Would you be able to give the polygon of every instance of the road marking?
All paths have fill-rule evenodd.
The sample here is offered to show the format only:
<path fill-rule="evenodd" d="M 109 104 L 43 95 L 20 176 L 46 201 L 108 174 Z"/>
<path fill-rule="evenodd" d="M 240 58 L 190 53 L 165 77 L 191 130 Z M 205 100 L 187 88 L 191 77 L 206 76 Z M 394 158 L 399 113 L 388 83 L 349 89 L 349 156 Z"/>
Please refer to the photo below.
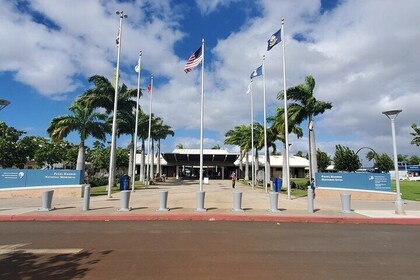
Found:
<path fill-rule="evenodd" d="M 0 245 L 0 255 L 4 254 L 17 253 L 38 254 L 36 255 L 51 254 L 57 255 L 68 254 L 76 254 L 80 253 L 83 249 L 79 248 L 57 249 L 24 249 L 20 248 L 28 245 L 31 243 L 22 243 L 20 244 L 16 244 Z"/>

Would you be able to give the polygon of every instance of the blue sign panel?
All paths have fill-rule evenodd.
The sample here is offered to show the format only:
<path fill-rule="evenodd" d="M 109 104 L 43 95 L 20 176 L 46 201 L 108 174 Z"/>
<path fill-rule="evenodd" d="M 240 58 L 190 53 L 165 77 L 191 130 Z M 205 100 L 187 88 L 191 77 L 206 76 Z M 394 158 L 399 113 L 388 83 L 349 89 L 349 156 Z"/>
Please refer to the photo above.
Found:
<path fill-rule="evenodd" d="M 82 184 L 83 179 L 80 170 L 44 170 L 22 169 L 0 169 L 0 188 L 3 189 L 22 187 L 39 186 L 66 185 L 77 185 Z"/>
<path fill-rule="evenodd" d="M 24 187 L 26 186 L 27 170 L 15 169 L 0 169 L 0 188 L 7 188 Z"/>
<path fill-rule="evenodd" d="M 372 191 L 380 191 L 391 192 L 391 181 L 389 173 L 316 173 L 316 183 L 318 187 L 342 188 L 349 189 L 356 189 Z"/>

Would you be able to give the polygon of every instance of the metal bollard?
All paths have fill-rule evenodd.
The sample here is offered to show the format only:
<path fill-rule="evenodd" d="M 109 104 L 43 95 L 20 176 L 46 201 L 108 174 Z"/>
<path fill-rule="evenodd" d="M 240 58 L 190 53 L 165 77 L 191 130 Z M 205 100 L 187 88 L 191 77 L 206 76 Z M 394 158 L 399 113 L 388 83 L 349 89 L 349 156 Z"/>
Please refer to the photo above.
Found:
<path fill-rule="evenodd" d="M 313 189 L 310 187 L 308 187 L 307 192 L 307 207 L 308 213 L 314 213 L 314 196 Z"/>
<path fill-rule="evenodd" d="M 342 210 L 339 212 L 344 213 L 351 213 L 351 194 L 345 193 L 341 193 L 340 196 L 341 196 Z"/>
<path fill-rule="evenodd" d="M 161 190 L 159 191 L 160 201 L 160 206 L 158 210 L 156 211 L 169 211 L 168 207 L 167 209 L 167 205 L 168 191 L 166 190 Z"/>
<path fill-rule="evenodd" d="M 121 193 L 120 202 L 121 202 L 120 206 L 122 206 L 117 210 L 120 211 L 131 211 L 131 208 L 129 208 L 129 202 L 131 191 L 129 190 L 125 190 L 120 192 Z"/>
<path fill-rule="evenodd" d="M 241 208 L 242 192 L 233 192 L 233 206 L 234 204 L 232 211 L 237 212 L 243 212 L 245 211 Z"/>
<path fill-rule="evenodd" d="M 277 213 L 281 211 L 278 208 L 278 192 L 270 192 L 269 195 L 270 205 L 270 209 L 267 211 L 273 213 Z"/>
<path fill-rule="evenodd" d="M 205 212 L 207 211 L 204 207 L 205 192 L 203 191 L 197 191 L 197 207 L 196 211 L 199 212 Z"/>
<path fill-rule="evenodd" d="M 83 211 L 86 211 L 90 210 L 90 199 L 91 189 L 90 185 L 86 185 L 84 188 L 84 198 L 83 207 Z"/>
<path fill-rule="evenodd" d="M 42 201 L 42 208 L 39 209 L 39 211 L 50 211 L 54 209 L 51 207 L 52 203 L 52 201 L 54 190 L 45 190 L 44 192 L 43 190 Z"/>

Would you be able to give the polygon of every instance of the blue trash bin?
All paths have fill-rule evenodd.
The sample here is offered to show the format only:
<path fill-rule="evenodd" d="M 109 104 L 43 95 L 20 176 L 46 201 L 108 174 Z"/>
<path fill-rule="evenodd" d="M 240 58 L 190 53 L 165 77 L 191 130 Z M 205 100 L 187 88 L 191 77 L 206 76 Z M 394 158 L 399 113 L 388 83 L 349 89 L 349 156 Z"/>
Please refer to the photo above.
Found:
<path fill-rule="evenodd" d="M 120 191 L 127 190 L 129 190 L 129 187 L 130 177 L 126 175 L 122 175 L 124 176 L 121 176 L 120 181 Z"/>
<path fill-rule="evenodd" d="M 281 191 L 282 179 L 278 178 L 274 178 L 273 181 L 273 191 L 275 192 L 279 192 Z"/>

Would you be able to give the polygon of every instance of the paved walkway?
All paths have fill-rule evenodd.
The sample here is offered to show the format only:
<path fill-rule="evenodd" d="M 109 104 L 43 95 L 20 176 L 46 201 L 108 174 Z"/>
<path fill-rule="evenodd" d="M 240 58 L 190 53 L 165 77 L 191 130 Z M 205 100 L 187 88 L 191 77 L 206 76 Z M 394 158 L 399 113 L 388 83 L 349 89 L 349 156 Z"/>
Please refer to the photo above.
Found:
<path fill-rule="evenodd" d="M 269 196 L 263 189 L 255 189 L 238 182 L 236 189 L 232 189 L 228 180 L 210 180 L 209 184 L 204 184 L 206 212 L 197 212 L 196 193 L 199 187 L 198 181 L 169 180 L 168 182 L 159 183 L 148 188 L 131 192 L 129 206 L 132 211 L 118 211 L 121 206 L 120 192 L 114 193 L 111 198 L 104 196 L 91 197 L 89 211 L 83 211 L 83 198 L 52 198 L 53 211 L 38 211 L 42 206 L 42 198 L 20 198 L 0 199 L 0 221 L 55 220 L 96 220 L 100 221 L 107 220 L 206 220 L 259 221 L 296 222 L 340 222 L 363 223 L 414 224 L 420 224 L 420 202 L 406 201 L 404 207 L 407 215 L 398 215 L 394 213 L 394 203 L 389 201 L 371 201 L 355 200 L 351 201 L 351 213 L 341 213 L 341 200 L 314 199 L 314 213 L 307 213 L 307 197 L 287 199 L 284 193 L 279 195 L 278 206 L 279 212 L 273 213 L 267 210 L 270 209 Z M 159 207 L 160 191 L 168 190 L 167 212 L 157 211 Z M 233 210 L 233 192 L 242 192 L 242 212 Z"/>

